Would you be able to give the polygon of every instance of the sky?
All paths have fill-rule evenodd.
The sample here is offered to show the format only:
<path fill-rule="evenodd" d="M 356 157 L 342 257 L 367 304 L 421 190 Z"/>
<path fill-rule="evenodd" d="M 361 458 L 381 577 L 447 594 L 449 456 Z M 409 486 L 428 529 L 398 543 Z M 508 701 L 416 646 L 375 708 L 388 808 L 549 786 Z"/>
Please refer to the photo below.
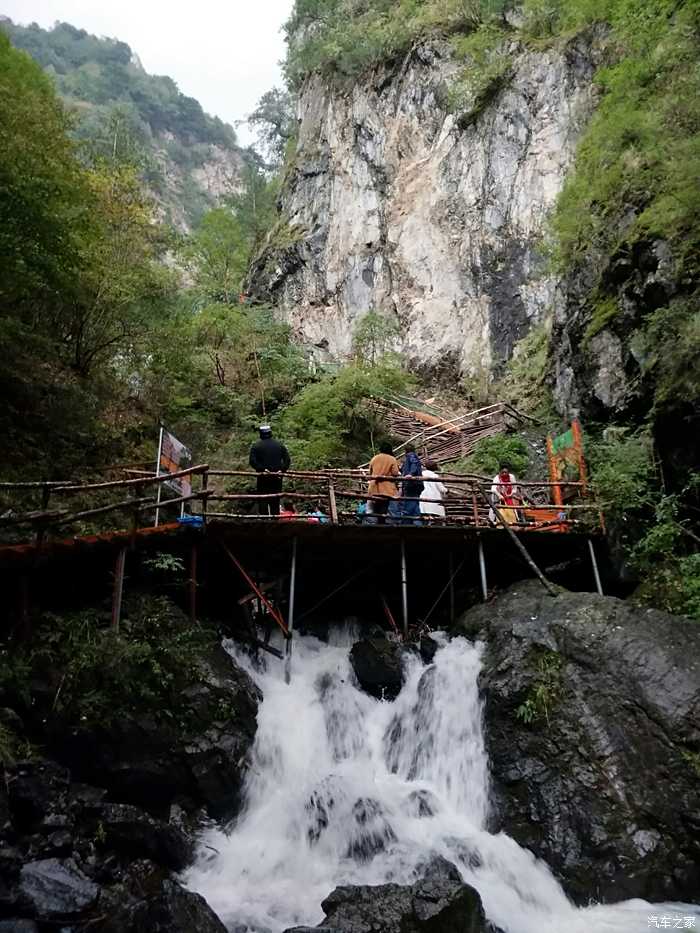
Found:
<path fill-rule="evenodd" d="M 0 13 L 23 25 L 34 21 L 46 29 L 59 19 L 98 35 L 116 38 L 128 43 L 149 73 L 169 76 L 175 80 L 182 92 L 198 100 L 205 111 L 233 124 L 252 111 L 261 95 L 282 81 L 279 64 L 286 53 L 281 28 L 291 11 L 293 0 L 0 0 Z M 246 126 L 237 127 L 238 139 L 245 145 L 253 140 Z"/>

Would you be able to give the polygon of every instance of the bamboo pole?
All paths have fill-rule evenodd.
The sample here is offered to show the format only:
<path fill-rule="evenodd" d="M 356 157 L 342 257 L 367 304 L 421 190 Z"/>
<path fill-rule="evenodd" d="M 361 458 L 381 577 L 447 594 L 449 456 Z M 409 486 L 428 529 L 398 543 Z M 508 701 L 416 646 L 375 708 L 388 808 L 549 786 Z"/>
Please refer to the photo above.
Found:
<path fill-rule="evenodd" d="M 114 582 L 111 621 L 111 627 L 115 632 L 119 630 L 121 614 L 125 565 L 127 550 L 126 546 L 122 546 L 118 552 L 115 564 Z"/>
<path fill-rule="evenodd" d="M 147 477 L 140 477 L 129 480 L 110 481 L 102 483 L 96 483 L 81 485 L 58 485 L 53 487 L 53 493 L 69 494 L 114 488 L 127 488 L 140 484 L 144 486 L 157 484 L 185 476 L 199 474 L 208 470 L 208 465 L 204 464 L 171 473 L 162 473 L 158 475 Z"/>
<path fill-rule="evenodd" d="M 529 553 L 509 524 L 503 517 L 498 506 L 494 504 L 489 504 L 499 522 L 509 535 L 524 558 L 544 587 L 553 597 L 558 595 L 556 590 L 547 579 L 531 557 Z"/>

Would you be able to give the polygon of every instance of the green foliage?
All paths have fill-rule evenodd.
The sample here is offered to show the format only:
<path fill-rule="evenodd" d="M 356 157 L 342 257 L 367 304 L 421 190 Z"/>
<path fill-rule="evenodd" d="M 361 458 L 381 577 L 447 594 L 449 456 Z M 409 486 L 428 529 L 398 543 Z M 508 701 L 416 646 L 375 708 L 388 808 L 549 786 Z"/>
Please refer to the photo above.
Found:
<path fill-rule="evenodd" d="M 87 191 L 73 145 L 69 139 L 70 120 L 56 98 L 49 80 L 26 54 L 13 50 L 0 29 L 0 124 L 3 128 L 3 143 L 0 149 L 0 259 L 3 271 L 0 286 L 1 311 L 41 292 L 49 292 L 66 286 L 79 254 L 80 235 L 87 221 Z"/>
<path fill-rule="evenodd" d="M 601 502 L 609 529 L 614 532 L 641 583 L 634 597 L 641 603 L 700 618 L 700 555 L 697 551 L 697 538 L 692 519 L 700 488 L 700 473 L 691 474 L 682 489 L 673 494 L 665 493 L 653 461 L 651 440 L 645 432 L 607 431 L 607 437 L 587 446 L 593 486 Z"/>
<path fill-rule="evenodd" d="M 241 291 L 242 281 L 246 271 L 248 255 L 242 227 L 236 215 L 228 208 L 220 208 L 208 212 L 187 242 L 183 251 L 183 257 L 205 300 L 235 303 Z"/>
<path fill-rule="evenodd" d="M 359 319 L 353 330 L 353 349 L 358 362 L 365 362 L 372 366 L 382 359 L 395 339 L 399 337 L 401 332 L 400 327 L 397 321 L 375 311 L 371 310 Z"/>
<path fill-rule="evenodd" d="M 292 15 L 286 26 L 289 44 L 286 71 L 288 82 L 296 87 L 307 73 L 314 71 L 349 79 L 378 64 L 390 61 L 407 52 L 416 41 L 433 36 L 447 36 L 476 29 L 485 19 L 499 15 L 506 6 L 505 0 L 362 0 L 296 0 Z"/>
<path fill-rule="evenodd" d="M 527 336 L 516 344 L 512 357 L 506 365 L 504 375 L 494 389 L 494 397 L 508 401 L 522 411 L 533 413 L 546 421 L 552 420 L 552 402 L 547 380 L 550 369 L 549 344 L 549 332 L 544 324 L 533 326 Z"/>
<path fill-rule="evenodd" d="M 645 510 L 654 506 L 659 492 L 658 483 L 652 457 L 652 441 L 645 431 L 631 433 L 623 429 L 610 429 L 599 442 L 587 444 L 587 452 L 593 486 L 604 509 L 611 514 L 621 516 L 635 510 Z"/>
<path fill-rule="evenodd" d="M 679 300 L 664 308 L 659 309 L 647 317 L 642 326 L 632 338 L 632 344 L 640 355 L 642 375 L 654 385 L 654 409 L 661 417 L 665 411 L 682 406 L 697 410 L 700 405 L 700 306 L 695 298 L 690 300 Z"/>
<path fill-rule="evenodd" d="M 517 476 L 522 476 L 526 471 L 529 461 L 529 453 L 526 443 L 519 437 L 514 435 L 500 434 L 478 440 L 471 455 L 450 466 L 450 470 L 455 468 L 458 472 L 473 473 L 491 477 L 498 473 L 501 462 L 507 462 L 510 466 L 511 471 Z"/>
<path fill-rule="evenodd" d="M 148 76 L 126 43 L 108 38 L 99 38 L 65 23 L 56 23 L 51 30 L 43 30 L 35 24 L 25 27 L 5 20 L 3 27 L 16 47 L 26 51 L 55 77 L 59 92 L 66 98 L 91 104 L 98 108 L 112 106 L 116 101 L 128 107 L 138 122 L 141 132 L 149 134 L 169 132 L 190 143 L 200 142 L 233 147 L 236 141 L 234 131 L 220 120 L 206 115 L 196 100 L 182 94 L 170 77 Z"/>
<path fill-rule="evenodd" d="M 569 272 L 585 265 L 593 254 L 597 268 L 605 269 L 605 258 L 630 253 L 637 241 L 661 238 L 671 243 L 677 268 L 675 278 L 696 289 L 700 248 L 700 186 L 696 183 L 700 170 L 700 68 L 696 49 L 700 35 L 700 12 L 693 0 L 677 3 L 666 0 L 646 0 L 637 4 L 631 0 L 582 0 L 572 4 L 557 0 L 525 2 L 526 15 L 532 14 L 529 27 L 537 34 L 566 32 L 603 18 L 613 27 L 608 64 L 595 76 L 603 97 L 578 147 L 574 171 L 568 177 L 555 211 L 556 256 L 559 266 Z M 592 336 L 616 318 L 615 297 L 596 286 L 591 295 L 592 313 L 587 336 Z"/>
<path fill-rule="evenodd" d="M 692 770 L 694 771 L 698 778 L 700 778 L 700 753 L 687 750 L 683 750 L 681 753 L 683 758 Z"/>
<path fill-rule="evenodd" d="M 184 572 L 185 568 L 183 560 L 171 554 L 164 552 L 157 552 L 153 558 L 144 559 L 142 563 L 145 568 L 158 573 L 163 573 L 176 575 Z"/>
<path fill-rule="evenodd" d="M 72 114 L 71 136 L 77 139 L 88 162 L 100 159 L 110 162 L 128 163 L 138 168 L 140 177 L 159 198 L 166 216 L 182 222 L 182 207 L 188 224 L 196 223 L 204 212 L 212 206 L 213 197 L 192 173 L 210 159 L 212 145 L 229 150 L 237 148 L 235 133 L 231 127 L 204 113 L 197 101 L 182 94 L 171 79 L 147 74 L 127 44 L 106 38 L 98 38 L 64 23 L 58 23 L 48 32 L 33 24 L 25 28 L 6 19 L 1 27 L 17 48 L 25 50 L 44 68 Z M 163 151 L 174 165 L 163 166 Z"/>
<path fill-rule="evenodd" d="M 164 317 L 164 303 L 171 294 L 173 277 L 159 261 L 167 243 L 131 167 L 115 164 L 81 165 L 69 136 L 70 123 L 49 81 L 25 53 L 14 50 L 0 32 L 0 120 L 4 128 L 0 159 L 0 260 L 4 269 L 0 289 L 0 333 L 4 351 L 0 360 L 0 386 L 6 403 L 0 412 L 0 425 L 6 445 L 5 470 L 10 471 L 31 460 L 33 472 L 49 475 L 72 469 L 72 463 L 111 458 L 111 430 L 101 431 L 101 411 L 113 392 L 114 363 L 126 367 L 133 347 L 152 316 Z"/>
<path fill-rule="evenodd" d="M 561 681 L 562 671 L 562 658 L 556 651 L 546 650 L 538 654 L 536 662 L 536 672 L 523 703 L 518 706 L 515 712 L 517 718 L 527 725 L 534 725 L 544 719 L 548 728 L 550 724 L 550 713 L 561 697 L 562 685 Z"/>
<path fill-rule="evenodd" d="M 450 110 L 457 115 L 459 124 L 464 127 L 474 120 L 494 98 L 508 81 L 511 69 L 511 58 L 505 50 L 507 35 L 499 24 L 492 22 L 481 23 L 475 31 L 465 36 L 460 35 L 452 39 L 452 45 L 457 57 L 466 60 L 468 64 L 456 82 L 452 84 L 448 92 L 448 105 Z"/>
<path fill-rule="evenodd" d="M 391 362 L 384 360 L 371 367 L 355 364 L 341 369 L 337 375 L 329 375 L 303 389 L 283 413 L 282 430 L 296 466 L 301 469 L 340 466 L 361 462 L 371 454 L 375 435 L 381 431 L 381 426 L 368 402 L 374 396 L 382 397 L 389 393 L 406 391 L 412 385 L 408 375 Z"/>
<path fill-rule="evenodd" d="M 287 90 L 275 87 L 262 96 L 255 109 L 247 118 L 248 125 L 255 128 L 257 132 L 259 149 L 266 154 L 269 167 L 278 168 L 284 162 L 288 142 L 294 137 L 296 128 L 295 115 L 295 100 Z"/>
<path fill-rule="evenodd" d="M 619 313 L 619 305 L 616 299 L 612 297 L 606 297 L 594 305 L 592 316 L 584 334 L 584 341 L 587 342 L 608 325 Z"/>
<path fill-rule="evenodd" d="M 133 712 L 149 712 L 157 718 L 186 729 L 183 692 L 200 678 L 200 657 L 214 642 L 215 634 L 198 627 L 190 627 L 183 614 L 164 598 L 142 597 L 131 600 L 127 605 L 120 633 L 110 630 L 108 616 L 94 610 L 63 616 L 45 615 L 41 620 L 31 644 L 16 648 L 0 670 L 0 690 L 19 706 L 31 707 L 32 715 L 85 727 L 112 723 Z M 51 693 L 32 694 L 34 681 L 50 685 Z"/>

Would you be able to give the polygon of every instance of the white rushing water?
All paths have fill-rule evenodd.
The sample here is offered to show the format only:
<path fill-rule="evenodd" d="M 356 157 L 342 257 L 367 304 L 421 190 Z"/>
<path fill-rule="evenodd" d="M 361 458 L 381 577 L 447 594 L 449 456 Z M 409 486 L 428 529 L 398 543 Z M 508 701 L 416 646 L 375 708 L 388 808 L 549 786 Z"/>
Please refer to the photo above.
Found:
<path fill-rule="evenodd" d="M 255 669 L 245 654 L 231 650 L 260 686 L 263 698 L 243 811 L 228 832 L 212 828 L 202 839 L 197 861 L 185 879 L 189 887 L 201 893 L 230 929 L 275 933 L 298 924 L 318 925 L 324 917 L 319 903 L 339 884 L 412 883 L 420 877 L 421 866 L 438 854 L 457 865 L 465 880 L 479 891 L 489 920 L 508 933 L 648 933 L 650 916 L 694 917 L 694 928 L 700 930 L 700 912 L 685 905 L 652 906 L 641 900 L 577 909 L 570 903 L 545 864 L 504 834 L 493 835 L 485 830 L 488 807 L 488 767 L 482 732 L 482 712 L 477 685 L 482 650 L 462 638 L 445 641 L 429 667 L 416 658 L 409 660 L 405 685 L 394 703 L 376 701 L 358 689 L 348 660 L 353 631 L 338 631 L 330 645 L 309 637 L 295 637 L 292 681 L 285 685 L 282 663 L 270 658 L 263 672 Z"/>

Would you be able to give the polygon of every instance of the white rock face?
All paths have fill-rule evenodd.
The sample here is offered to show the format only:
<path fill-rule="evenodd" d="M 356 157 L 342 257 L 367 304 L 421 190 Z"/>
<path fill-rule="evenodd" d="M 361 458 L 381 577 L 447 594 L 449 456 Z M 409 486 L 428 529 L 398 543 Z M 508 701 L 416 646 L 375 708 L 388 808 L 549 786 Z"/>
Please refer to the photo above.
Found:
<path fill-rule="evenodd" d="M 355 321 L 372 308 L 396 317 L 402 328 L 398 348 L 420 367 L 476 374 L 509 358 L 515 342 L 552 308 L 557 282 L 545 273 L 541 249 L 545 219 L 563 185 L 579 135 L 595 104 L 591 78 L 594 68 L 587 43 L 579 41 L 562 50 L 524 51 L 514 46 L 512 79 L 471 123 L 462 129 L 444 105 L 448 85 L 462 66 L 451 58 L 447 46 L 434 44 L 416 49 L 394 73 L 380 73 L 345 90 L 330 88 L 318 78 L 309 79 L 301 95 L 298 155 L 283 194 L 283 215 L 299 235 L 298 242 L 276 254 L 272 245 L 252 270 L 250 292 L 274 300 L 302 340 L 325 348 L 335 357 L 349 353 Z"/>
<path fill-rule="evenodd" d="M 242 178 L 244 162 L 240 149 L 211 144 L 197 147 L 196 158 L 192 167 L 184 168 L 175 161 L 168 152 L 168 144 L 178 140 L 169 132 L 165 132 L 155 140 L 154 157 L 163 181 L 163 187 L 153 193 L 160 219 L 168 222 L 185 235 L 191 231 L 193 203 L 197 204 L 202 212 L 219 206 L 223 197 L 238 193 L 242 188 Z"/>

